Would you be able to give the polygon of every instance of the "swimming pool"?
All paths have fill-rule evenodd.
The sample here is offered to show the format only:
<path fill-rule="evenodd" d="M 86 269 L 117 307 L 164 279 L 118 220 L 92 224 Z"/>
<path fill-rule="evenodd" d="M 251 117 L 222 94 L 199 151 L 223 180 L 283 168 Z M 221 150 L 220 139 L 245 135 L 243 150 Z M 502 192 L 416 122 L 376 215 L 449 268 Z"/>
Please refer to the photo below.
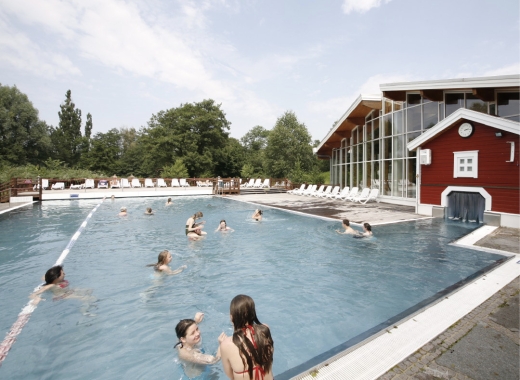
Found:
<path fill-rule="evenodd" d="M 217 336 L 223 331 L 230 335 L 229 302 L 236 294 L 243 293 L 255 298 L 259 320 L 270 325 L 275 345 L 274 374 L 281 374 L 356 337 L 502 258 L 497 255 L 451 246 L 450 242 L 470 232 L 477 226 L 433 219 L 374 227 L 374 239 L 355 239 L 333 233 L 341 224 L 270 209 L 266 210 L 261 223 L 249 219 L 255 206 L 214 197 L 174 198 L 174 206 L 165 207 L 163 198 L 104 201 L 71 251 L 65 262 L 67 277 L 73 288 L 90 288 L 98 299 L 95 318 L 81 315 L 79 302 L 74 300 L 52 302 L 50 297 L 39 305 L 0 369 L 0 376 L 12 379 L 43 378 L 183 378 L 183 371 L 172 348 L 176 341 L 174 328 L 179 319 L 192 317 L 197 310 L 207 315 L 201 327 L 205 352 L 214 353 L 217 347 Z M 52 265 L 86 216 L 99 201 L 56 201 L 17 210 L 0 216 L 0 297 L 3 311 L 0 317 L 0 327 L 6 332 L 47 268 Z M 179 275 L 156 280 L 144 265 L 155 262 L 161 249 L 169 249 L 173 254 L 172 269 L 185 264 L 189 267 Z M 208 236 L 204 241 L 189 242 L 184 235 L 185 220 L 197 210 L 204 211 Z M 213 232 L 223 217 L 236 232 L 222 234 Z M 225 378 L 219 364 L 202 374 L 207 378 Z M 116 216 L 122 204 L 130 209 L 127 219 Z M 145 207 L 153 207 L 155 216 L 144 216 Z"/>

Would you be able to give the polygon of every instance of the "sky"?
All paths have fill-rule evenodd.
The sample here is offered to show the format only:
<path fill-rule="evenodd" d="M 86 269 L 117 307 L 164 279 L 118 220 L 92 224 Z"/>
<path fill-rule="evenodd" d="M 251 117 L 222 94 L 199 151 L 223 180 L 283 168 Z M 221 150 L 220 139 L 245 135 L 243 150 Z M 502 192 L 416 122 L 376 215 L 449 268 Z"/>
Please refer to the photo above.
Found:
<path fill-rule="evenodd" d="M 153 114 L 188 103 L 211 99 L 221 106 L 231 124 L 230 137 L 240 138 L 257 124 L 269 130 L 286 111 L 293 111 L 315 139 L 321 140 L 360 94 L 380 93 L 379 85 L 385 83 L 515 74 L 520 73 L 520 13 L 518 0 L 196 0 L 44 0 L 0 0 L 0 84 L 14 86 L 27 95 L 39 113 L 39 118 L 57 127 L 59 106 L 70 88 L 75 106 L 83 111 L 83 125 L 89 112 L 93 116 L 93 134 L 116 128 L 145 127 Z"/>

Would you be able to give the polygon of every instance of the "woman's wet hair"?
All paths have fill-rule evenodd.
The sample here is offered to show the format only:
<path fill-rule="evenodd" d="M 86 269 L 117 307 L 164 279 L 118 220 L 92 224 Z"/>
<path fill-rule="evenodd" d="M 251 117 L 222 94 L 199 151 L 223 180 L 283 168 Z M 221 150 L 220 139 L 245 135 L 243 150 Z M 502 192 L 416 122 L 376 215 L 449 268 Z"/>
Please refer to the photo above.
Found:
<path fill-rule="evenodd" d="M 178 339 L 179 339 L 178 343 L 175 344 L 174 348 L 180 345 L 182 349 L 183 345 L 181 339 L 186 337 L 187 331 L 192 325 L 197 323 L 192 319 L 182 319 L 184 320 L 180 320 L 178 324 L 176 325 L 175 330 Z"/>
<path fill-rule="evenodd" d="M 150 266 L 158 267 L 162 265 L 166 265 L 166 261 L 170 253 L 168 250 L 164 250 L 160 252 L 158 256 L 158 262 L 154 264 L 148 264 L 147 267 L 152 267 Z"/>
<path fill-rule="evenodd" d="M 63 267 L 60 265 L 56 265 L 58 266 L 54 266 L 48 270 L 45 274 L 45 279 L 46 285 L 53 284 L 53 282 L 61 276 L 61 271 L 62 273 Z"/>
<path fill-rule="evenodd" d="M 371 225 L 368 223 L 364 223 L 363 226 L 369 231 L 371 231 Z"/>
<path fill-rule="evenodd" d="M 231 300 L 230 309 L 230 313 L 233 325 L 234 325 L 233 342 L 238 348 L 243 365 L 248 368 L 249 379 L 253 380 L 253 372 L 254 362 L 262 368 L 264 372 L 270 372 L 272 366 L 274 349 L 274 345 L 269 328 L 265 325 L 261 324 L 256 315 L 255 304 L 252 298 L 246 295 L 238 295 Z M 247 329 L 246 326 L 251 326 L 253 331 L 249 330 L 253 336 L 253 340 L 256 344 L 249 340 L 246 333 Z"/>
<path fill-rule="evenodd" d="M 149 207 L 145 210 L 149 213 L 151 213 L 152 212 L 152 208 Z"/>
<path fill-rule="evenodd" d="M 171 202 L 171 198 L 168 198 L 167 202 Z"/>
<path fill-rule="evenodd" d="M 226 221 L 223 219 L 219 222 L 222 223 L 222 222 L 226 225 L 227 225 Z"/>
<path fill-rule="evenodd" d="M 203 213 L 201 211 L 197 211 L 199 212 L 196 212 L 193 216 L 194 219 L 203 217 Z"/>
<path fill-rule="evenodd" d="M 347 219 L 343 219 L 343 221 L 342 221 L 344 225 L 349 226 L 350 224 L 349 220 Z"/>

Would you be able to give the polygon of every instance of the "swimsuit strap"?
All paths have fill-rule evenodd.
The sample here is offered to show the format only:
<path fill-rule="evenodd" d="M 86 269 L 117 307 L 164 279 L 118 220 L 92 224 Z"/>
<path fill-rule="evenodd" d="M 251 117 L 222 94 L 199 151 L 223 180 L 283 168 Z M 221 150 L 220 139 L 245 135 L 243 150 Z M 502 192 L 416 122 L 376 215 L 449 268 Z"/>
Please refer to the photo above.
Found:
<path fill-rule="evenodd" d="M 243 331 L 245 336 L 247 336 L 247 330 L 249 330 L 251 334 L 251 338 L 254 348 L 256 349 L 258 348 L 254 337 L 255 332 L 253 326 L 249 325 L 247 325 L 241 330 Z"/>
<path fill-rule="evenodd" d="M 66 280 L 63 280 L 63 281 L 58 284 L 57 284 L 60 288 L 64 288 L 68 286 L 69 284 L 70 283 Z"/>
<path fill-rule="evenodd" d="M 265 375 L 265 373 L 262 367 L 257 365 L 253 367 L 254 373 L 254 380 L 263 380 Z M 237 374 L 243 374 L 248 372 L 246 369 L 245 371 L 239 372 L 234 372 Z"/>

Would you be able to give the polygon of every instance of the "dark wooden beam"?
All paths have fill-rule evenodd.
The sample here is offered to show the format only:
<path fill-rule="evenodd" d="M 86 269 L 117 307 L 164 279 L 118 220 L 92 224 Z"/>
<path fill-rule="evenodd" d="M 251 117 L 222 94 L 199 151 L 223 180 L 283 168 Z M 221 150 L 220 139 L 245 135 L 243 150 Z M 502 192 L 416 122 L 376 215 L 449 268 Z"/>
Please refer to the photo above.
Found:
<path fill-rule="evenodd" d="M 383 97 L 396 101 L 406 101 L 406 91 L 384 91 L 383 93 Z"/>
<path fill-rule="evenodd" d="M 473 88 L 472 91 L 473 95 L 483 101 L 494 101 L 495 99 L 494 88 Z"/>
<path fill-rule="evenodd" d="M 442 102 L 443 100 L 443 91 L 441 90 L 420 90 L 420 93 L 421 97 L 425 98 L 432 101 Z"/>

